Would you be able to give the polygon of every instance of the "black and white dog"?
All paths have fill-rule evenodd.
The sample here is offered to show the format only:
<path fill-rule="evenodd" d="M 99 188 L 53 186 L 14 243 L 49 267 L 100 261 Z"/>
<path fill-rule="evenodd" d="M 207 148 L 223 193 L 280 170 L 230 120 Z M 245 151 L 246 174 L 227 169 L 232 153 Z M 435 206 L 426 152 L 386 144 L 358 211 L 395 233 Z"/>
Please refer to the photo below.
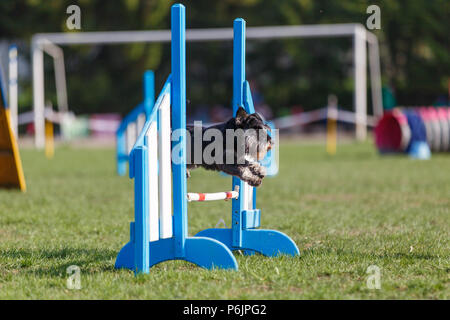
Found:
<path fill-rule="evenodd" d="M 268 151 L 272 148 L 272 140 L 269 134 L 270 128 L 264 122 L 264 121 L 258 113 L 248 114 L 241 106 L 234 117 L 225 122 L 207 127 L 202 126 L 201 128 L 190 125 L 186 126 L 191 138 L 187 142 L 188 159 L 187 168 L 187 176 L 190 177 L 189 170 L 202 167 L 208 170 L 220 171 L 237 177 L 255 187 L 261 185 L 263 179 L 266 174 L 265 168 L 257 162 L 263 159 Z M 207 148 L 211 149 L 213 143 L 217 145 L 216 136 L 210 135 L 212 138 L 205 141 L 201 138 L 201 147 L 202 155 L 200 161 L 189 161 L 194 154 L 195 134 L 200 130 L 203 136 L 208 135 L 208 130 L 214 130 L 222 135 L 222 142 L 219 146 L 223 149 L 220 155 L 215 148 L 211 153 L 212 159 L 208 160 L 204 159 L 203 153 Z"/>

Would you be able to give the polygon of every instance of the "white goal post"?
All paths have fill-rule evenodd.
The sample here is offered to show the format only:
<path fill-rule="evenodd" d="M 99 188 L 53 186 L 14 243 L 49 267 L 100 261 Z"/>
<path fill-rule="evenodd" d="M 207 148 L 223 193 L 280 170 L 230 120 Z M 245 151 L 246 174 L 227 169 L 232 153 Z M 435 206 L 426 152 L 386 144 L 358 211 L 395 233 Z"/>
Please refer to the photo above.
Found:
<path fill-rule="evenodd" d="M 353 41 L 354 89 L 354 103 L 356 130 L 356 139 L 365 140 L 367 133 L 367 43 L 369 51 L 369 64 L 373 110 L 376 117 L 382 115 L 383 111 L 381 91 L 381 79 L 378 40 L 374 34 L 368 31 L 360 24 L 326 24 L 322 25 L 273 26 L 261 27 L 247 27 L 247 39 L 311 38 L 318 37 L 352 37 Z M 55 60 L 55 68 L 58 102 L 61 111 L 67 111 L 67 97 L 62 49 L 57 45 L 107 44 L 111 45 L 116 44 L 135 43 L 170 42 L 170 30 L 156 30 L 154 31 L 125 31 L 103 32 L 53 33 L 45 33 L 35 34 L 32 39 L 33 89 L 33 99 L 35 134 L 35 144 L 37 148 L 44 148 L 45 135 L 44 112 L 45 107 L 44 82 L 44 51 Z M 221 41 L 233 39 L 233 28 L 213 28 L 211 29 L 186 29 L 186 41 Z"/>

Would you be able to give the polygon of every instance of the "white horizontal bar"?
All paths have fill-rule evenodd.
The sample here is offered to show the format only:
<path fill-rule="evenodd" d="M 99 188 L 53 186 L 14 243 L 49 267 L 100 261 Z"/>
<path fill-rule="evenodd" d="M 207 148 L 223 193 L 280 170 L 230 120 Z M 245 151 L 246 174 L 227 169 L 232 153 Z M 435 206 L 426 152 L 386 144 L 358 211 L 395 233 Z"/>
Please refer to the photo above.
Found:
<path fill-rule="evenodd" d="M 219 200 L 236 199 L 240 196 L 238 191 L 231 191 L 229 192 L 208 193 L 187 193 L 187 200 L 190 201 L 214 201 Z"/>
<path fill-rule="evenodd" d="M 327 108 L 321 108 L 315 110 L 304 112 L 298 114 L 281 117 L 273 120 L 274 124 L 277 129 L 284 129 L 296 126 L 305 125 L 314 122 L 327 119 L 329 116 Z M 354 124 L 356 123 L 356 115 L 354 112 L 346 110 L 338 109 L 337 112 L 337 120 Z M 375 128 L 376 122 L 376 117 L 367 115 L 367 125 Z"/>
<path fill-rule="evenodd" d="M 327 110 L 328 109 L 324 108 L 314 110 L 305 112 L 303 112 L 298 114 L 286 116 L 279 118 L 273 120 L 274 124 L 277 129 L 283 129 L 295 126 L 304 125 L 313 122 L 321 120 L 326 119 L 327 115 Z"/>
<path fill-rule="evenodd" d="M 120 31 L 98 32 L 58 33 L 38 33 L 33 36 L 33 40 L 40 44 L 47 40 L 59 45 L 80 44 L 114 44 L 140 42 L 169 42 L 171 38 L 170 30 L 162 30 L 144 31 Z M 349 36 L 354 34 L 356 28 L 362 27 L 360 24 L 322 24 L 320 25 L 278 26 L 254 27 L 248 27 L 246 33 L 246 39 L 252 39 L 291 38 L 308 37 L 328 37 Z M 232 28 L 211 28 L 207 29 L 190 29 L 186 30 L 186 41 L 214 41 L 229 40 L 233 39 L 233 32 Z"/>
<path fill-rule="evenodd" d="M 44 110 L 44 118 L 49 121 L 55 123 L 61 123 L 64 116 L 64 113 L 58 112 L 53 110 L 53 109 L 46 107 Z M 21 125 L 31 123 L 34 121 L 34 112 L 32 109 L 31 111 L 23 112 L 18 115 L 18 125 Z"/>

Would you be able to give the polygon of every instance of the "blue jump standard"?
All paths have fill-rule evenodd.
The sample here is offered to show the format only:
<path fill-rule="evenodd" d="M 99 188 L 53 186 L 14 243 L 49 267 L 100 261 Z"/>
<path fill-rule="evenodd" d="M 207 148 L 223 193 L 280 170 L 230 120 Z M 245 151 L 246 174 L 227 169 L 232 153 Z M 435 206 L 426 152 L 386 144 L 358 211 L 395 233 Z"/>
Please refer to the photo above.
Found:
<path fill-rule="evenodd" d="M 130 224 L 130 241 L 120 250 L 115 264 L 115 268 L 127 268 L 133 270 L 137 273 L 149 273 L 149 268 L 159 262 L 176 259 L 188 261 L 209 269 L 213 268 L 238 269 L 237 262 L 231 251 L 222 243 L 214 239 L 199 237 L 188 237 L 186 165 L 186 141 L 185 132 L 180 137 L 179 141 L 173 142 L 181 145 L 180 151 L 181 159 L 180 163 L 172 163 L 173 195 L 173 237 L 149 242 L 149 219 L 148 210 L 149 206 L 148 191 L 148 155 L 147 151 L 148 143 L 145 134 L 151 124 L 157 121 L 158 108 L 154 107 L 130 155 L 130 178 L 134 178 L 135 198 L 135 221 Z M 170 93 L 172 110 L 172 130 L 186 129 L 186 92 L 185 37 L 185 9 L 183 5 L 177 4 L 172 6 L 171 17 L 172 38 L 171 43 L 171 59 L 172 73 L 169 77 L 156 103 L 158 107 L 164 95 Z"/>
<path fill-rule="evenodd" d="M 232 200 L 232 227 L 228 229 L 222 229 L 214 228 L 201 231 L 196 236 L 216 239 L 224 244 L 231 250 L 242 250 L 246 254 L 252 254 L 255 252 L 271 257 L 281 254 L 295 256 L 300 254 L 299 250 L 294 241 L 282 232 L 271 230 L 257 229 L 260 225 L 260 209 L 244 210 L 245 205 L 244 199 L 241 195 L 239 198 Z M 245 79 L 245 21 L 240 18 L 234 20 L 233 30 L 234 34 L 233 45 L 233 114 L 235 115 L 240 105 L 243 106 L 247 113 L 255 113 L 250 87 L 248 83 Z M 233 190 L 239 185 L 239 190 L 244 190 L 246 184 L 236 177 L 232 177 Z M 256 188 L 253 188 L 253 208 L 256 208 Z"/>

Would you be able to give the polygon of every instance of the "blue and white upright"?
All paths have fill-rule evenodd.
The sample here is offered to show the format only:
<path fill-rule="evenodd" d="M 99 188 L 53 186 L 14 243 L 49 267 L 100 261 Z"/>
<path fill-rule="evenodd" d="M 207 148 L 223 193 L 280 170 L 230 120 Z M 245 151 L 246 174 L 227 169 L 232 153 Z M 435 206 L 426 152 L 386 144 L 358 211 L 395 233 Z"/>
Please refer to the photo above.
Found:
<path fill-rule="evenodd" d="M 176 259 L 185 260 L 206 268 L 238 269 L 238 265 L 234 256 L 227 246 L 215 239 L 202 237 L 188 237 L 186 166 L 186 94 L 185 35 L 185 9 L 183 5 L 177 4 L 171 7 L 171 63 L 172 71 L 165 84 L 130 154 L 130 178 L 134 178 L 135 200 L 135 221 L 130 224 L 130 241 L 122 248 L 117 257 L 115 267 L 132 269 L 137 273 L 148 273 L 151 266 L 163 261 Z M 180 133 L 177 141 L 171 142 L 171 131 Z M 171 152 L 179 152 L 177 161 L 172 161 Z"/>
<path fill-rule="evenodd" d="M 141 132 L 146 120 L 150 117 L 154 104 L 154 72 L 148 69 L 144 74 L 143 78 L 144 100 L 125 116 L 121 122 L 116 132 L 116 150 L 117 172 L 118 175 L 122 176 L 126 175 L 127 165 L 129 161 L 129 155 L 133 147 L 140 132 Z"/>
<path fill-rule="evenodd" d="M 231 228 L 212 228 L 201 231 L 195 236 L 213 238 L 223 243 L 231 250 L 242 250 L 247 254 L 252 254 L 256 252 L 270 257 L 282 254 L 287 255 L 296 256 L 300 254 L 299 250 L 294 241 L 286 235 L 278 231 L 259 229 L 261 212 L 256 207 L 256 189 L 245 182 L 234 176 L 232 179 L 233 190 L 239 187 L 239 197 L 232 200 L 232 224 Z M 233 65 L 233 114 L 235 115 L 240 105 L 243 106 L 247 113 L 255 113 L 249 84 L 245 79 L 245 21 L 240 18 L 234 20 Z"/>

